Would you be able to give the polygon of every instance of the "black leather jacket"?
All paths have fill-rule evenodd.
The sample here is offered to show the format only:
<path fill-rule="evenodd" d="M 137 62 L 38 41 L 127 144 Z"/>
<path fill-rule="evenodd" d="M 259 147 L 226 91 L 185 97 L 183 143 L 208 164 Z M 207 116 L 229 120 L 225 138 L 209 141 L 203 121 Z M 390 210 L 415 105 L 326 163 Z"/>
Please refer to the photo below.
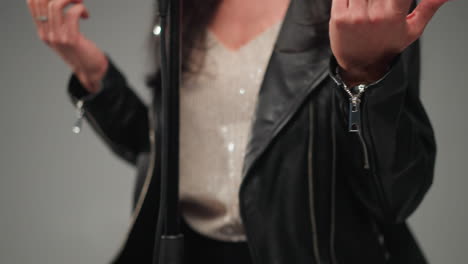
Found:
<path fill-rule="evenodd" d="M 432 128 L 419 97 L 419 43 L 414 43 L 398 56 L 388 73 L 379 81 L 367 87 L 361 97 L 360 112 L 361 125 L 358 132 L 349 132 L 349 96 L 334 73 L 336 63 L 329 47 L 328 30 L 324 24 L 305 23 L 314 4 L 313 0 L 292 0 L 274 49 L 259 95 L 250 138 L 246 150 L 240 194 L 241 213 L 254 263 L 259 264 L 320 264 L 331 263 L 336 264 L 427 263 L 405 222 L 408 217 L 419 205 L 433 180 L 436 147 Z M 158 201 L 158 184 L 159 158 L 155 150 L 159 144 L 157 115 L 154 111 L 159 99 L 156 95 L 149 106 L 144 105 L 131 89 L 115 65 L 111 62 L 102 84 L 102 91 L 93 95 L 87 94 L 74 74 L 68 86 L 73 103 L 84 102 L 85 117 L 96 131 L 117 155 L 138 167 L 135 209 L 127 237 L 114 263 L 151 263 L 151 258 Z"/>

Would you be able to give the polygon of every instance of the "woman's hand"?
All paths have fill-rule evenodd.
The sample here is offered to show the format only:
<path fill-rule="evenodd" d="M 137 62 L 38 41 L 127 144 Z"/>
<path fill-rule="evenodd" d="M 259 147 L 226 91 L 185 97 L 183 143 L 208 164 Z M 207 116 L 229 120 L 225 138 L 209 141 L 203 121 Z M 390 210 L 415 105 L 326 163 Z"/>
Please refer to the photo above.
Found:
<path fill-rule="evenodd" d="M 413 0 L 333 0 L 330 24 L 330 38 L 332 50 L 340 67 L 342 78 L 350 87 L 360 83 L 369 83 L 377 80 L 384 75 L 392 59 L 422 35 L 424 29 L 438 9 L 449 0 L 422 0 L 413 12 L 407 15 Z"/>
<path fill-rule="evenodd" d="M 80 18 L 87 19 L 90 15 L 81 0 L 27 0 L 28 7 L 36 24 L 39 38 L 55 51 L 69 65 L 83 85 L 89 92 L 93 93 L 99 90 L 99 83 L 106 71 L 108 66 L 108 62 L 105 55 L 93 42 L 89 40 L 80 32 L 79 22 Z M 71 4 L 73 5 L 65 11 L 65 8 Z"/>

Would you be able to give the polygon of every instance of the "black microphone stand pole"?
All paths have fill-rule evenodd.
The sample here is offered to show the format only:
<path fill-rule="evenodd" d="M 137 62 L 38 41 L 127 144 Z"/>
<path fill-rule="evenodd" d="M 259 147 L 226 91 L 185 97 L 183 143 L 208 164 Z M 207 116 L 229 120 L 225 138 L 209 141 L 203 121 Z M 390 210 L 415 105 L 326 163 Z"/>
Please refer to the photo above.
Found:
<path fill-rule="evenodd" d="M 161 23 L 161 31 L 160 35 L 161 45 L 161 116 L 161 187 L 158 220 L 156 224 L 156 228 L 153 255 L 153 264 L 183 264 L 184 241 L 180 229 L 179 200 L 178 201 L 179 188 L 179 98 L 180 72 L 181 65 L 180 62 L 181 56 L 180 41 L 181 37 L 180 26 L 181 0 L 159 0 L 159 8 Z"/>

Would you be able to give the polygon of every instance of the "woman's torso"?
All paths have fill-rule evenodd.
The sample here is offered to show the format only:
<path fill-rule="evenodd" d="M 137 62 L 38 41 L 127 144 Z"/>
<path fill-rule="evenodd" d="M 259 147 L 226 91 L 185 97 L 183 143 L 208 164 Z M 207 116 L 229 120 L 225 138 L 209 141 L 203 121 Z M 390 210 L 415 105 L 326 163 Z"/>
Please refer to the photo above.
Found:
<path fill-rule="evenodd" d="M 277 22 L 272 26 L 236 51 L 226 48 L 209 30 L 207 34 L 207 49 L 204 62 L 199 72 L 185 77 L 182 83 L 180 117 L 180 197 L 183 217 L 192 228 L 202 234 L 214 239 L 229 241 L 245 241 L 245 236 L 239 212 L 238 192 L 242 179 L 241 173 L 245 148 L 255 107 L 257 96 L 281 23 Z"/>

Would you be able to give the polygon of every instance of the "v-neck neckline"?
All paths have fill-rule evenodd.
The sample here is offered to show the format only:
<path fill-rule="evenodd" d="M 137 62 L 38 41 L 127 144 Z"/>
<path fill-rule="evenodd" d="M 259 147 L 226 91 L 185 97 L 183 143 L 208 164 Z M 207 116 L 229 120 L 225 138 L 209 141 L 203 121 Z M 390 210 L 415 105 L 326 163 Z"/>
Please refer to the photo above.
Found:
<path fill-rule="evenodd" d="M 219 46 L 224 50 L 230 53 L 237 54 L 249 46 L 258 41 L 263 37 L 269 33 L 274 29 L 280 30 L 278 29 L 280 29 L 284 19 L 281 19 L 254 36 L 245 43 L 238 48 L 237 49 L 233 49 L 227 46 L 224 42 L 220 40 L 216 34 L 211 30 L 207 27 L 207 32 L 208 38 L 210 38 L 215 42 L 217 46 Z"/>

